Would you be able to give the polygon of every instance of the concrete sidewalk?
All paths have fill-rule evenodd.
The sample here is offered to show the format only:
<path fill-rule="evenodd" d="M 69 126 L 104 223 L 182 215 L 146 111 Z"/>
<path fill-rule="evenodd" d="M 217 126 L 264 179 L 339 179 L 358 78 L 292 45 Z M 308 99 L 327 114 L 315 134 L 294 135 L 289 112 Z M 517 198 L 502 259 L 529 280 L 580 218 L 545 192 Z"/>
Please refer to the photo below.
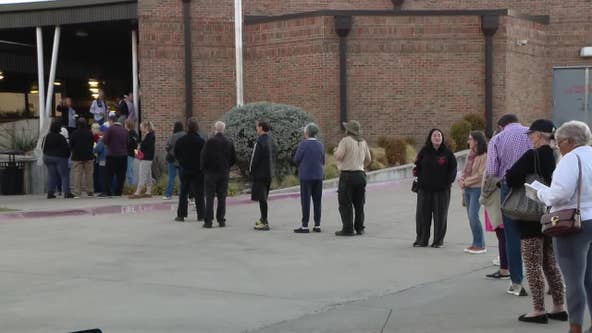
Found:
<path fill-rule="evenodd" d="M 517 322 L 517 316 L 530 310 L 530 299 L 506 295 L 507 282 L 484 280 L 482 276 L 495 270 L 490 264 L 497 251 L 494 235 L 488 234 L 489 254 L 472 256 L 462 253 L 471 238 L 459 191 L 454 188 L 445 249 L 411 248 L 414 238 L 415 195 L 409 191 L 410 182 L 384 184 L 369 190 L 367 197 L 367 235 L 348 238 L 337 238 L 332 233 L 340 228 L 335 192 L 324 195 L 322 234 L 293 234 L 292 229 L 300 220 L 299 199 L 291 197 L 271 201 L 270 209 L 271 232 L 257 232 L 251 229 L 259 211 L 256 203 L 229 206 L 227 228 L 202 229 L 199 223 L 174 223 L 172 212 L 160 210 L 135 213 L 22 219 L 0 223 L 0 289 L 0 332 L 67 332 L 98 327 L 106 333 L 171 332 L 482 332 L 567 332 L 567 324 L 530 325 Z"/>

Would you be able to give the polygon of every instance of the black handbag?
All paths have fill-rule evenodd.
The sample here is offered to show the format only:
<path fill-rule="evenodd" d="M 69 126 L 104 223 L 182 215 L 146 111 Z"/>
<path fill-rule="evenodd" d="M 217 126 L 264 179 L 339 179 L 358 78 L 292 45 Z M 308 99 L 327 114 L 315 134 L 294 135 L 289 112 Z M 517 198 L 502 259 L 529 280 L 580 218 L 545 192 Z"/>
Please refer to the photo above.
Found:
<path fill-rule="evenodd" d="M 543 215 L 546 211 L 546 207 L 543 203 L 531 199 L 526 196 L 526 191 L 523 185 L 519 188 L 512 188 L 510 192 L 501 205 L 502 213 L 514 220 L 527 221 L 540 221 Z M 540 169 L 538 153 L 535 149 L 534 160 L 534 165 L 535 173 L 526 175 L 525 181 L 530 184 L 535 181 L 542 183 L 545 183 L 539 172 Z"/>
<path fill-rule="evenodd" d="M 411 189 L 412 192 L 417 193 L 419 189 L 418 181 L 416 177 L 413 181 Z"/>
<path fill-rule="evenodd" d="M 581 203 L 581 196 L 582 174 L 581 161 L 578 155 L 576 155 L 578 159 L 578 168 L 579 166 L 577 189 L 577 207 L 574 209 L 565 209 L 550 213 L 544 214 L 541 219 L 542 229 L 543 234 L 554 237 L 563 236 L 579 233 L 582 229 L 580 205 Z"/>

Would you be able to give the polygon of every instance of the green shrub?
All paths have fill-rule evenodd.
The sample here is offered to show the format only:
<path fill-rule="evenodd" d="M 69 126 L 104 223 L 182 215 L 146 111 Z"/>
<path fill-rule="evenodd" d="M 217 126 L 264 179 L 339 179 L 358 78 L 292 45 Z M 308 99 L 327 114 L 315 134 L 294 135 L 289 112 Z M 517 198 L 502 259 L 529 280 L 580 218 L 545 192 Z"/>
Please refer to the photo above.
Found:
<path fill-rule="evenodd" d="M 383 169 L 385 168 L 385 165 L 382 163 L 376 160 L 373 160 L 369 166 L 367 168 L 368 171 L 373 171 Z"/>
<path fill-rule="evenodd" d="M 324 179 L 331 179 L 338 178 L 339 176 L 339 171 L 336 165 L 332 164 L 326 164 L 324 168 Z"/>
<path fill-rule="evenodd" d="M 378 148 L 370 148 L 371 155 L 372 159 L 372 161 L 376 161 L 380 163 L 384 166 L 384 165 L 388 165 L 388 160 L 386 156 L 386 152 L 385 148 L 380 147 Z"/>
<path fill-rule="evenodd" d="M 241 192 L 241 188 L 239 183 L 230 181 L 228 185 L 228 190 L 227 195 L 230 196 L 236 196 L 240 194 Z"/>
<path fill-rule="evenodd" d="M 395 166 L 405 164 L 408 162 L 406 156 L 406 150 L 407 144 L 406 140 L 398 138 L 392 138 L 390 142 L 385 151 L 387 159 L 390 165 L 394 165 Z"/>
<path fill-rule="evenodd" d="M 454 123 L 453 124 L 450 131 L 451 141 L 454 142 L 454 147 L 448 147 L 454 151 L 466 149 L 467 145 L 467 140 L 470 133 L 472 129 L 471 123 L 465 120 L 461 120 Z"/>
<path fill-rule="evenodd" d="M 413 163 L 415 160 L 417 156 L 417 151 L 414 147 L 414 146 L 408 143 L 406 146 L 405 154 L 406 164 L 409 163 Z"/>
<path fill-rule="evenodd" d="M 275 177 L 282 178 L 287 175 L 295 174 L 295 168 L 292 162 L 298 143 L 303 139 L 303 128 L 308 122 L 313 122 L 313 118 L 307 113 L 296 107 L 287 105 L 262 102 L 248 104 L 235 108 L 223 115 L 222 119 L 226 124 L 226 135 L 234 142 L 239 166 L 244 174 L 248 165 L 256 139 L 256 131 L 255 126 L 257 120 L 263 119 L 269 122 L 271 129 L 270 134 L 274 144 L 275 166 Z"/>
<path fill-rule="evenodd" d="M 469 113 L 471 114 L 466 114 L 463 118 L 463 119 L 471 124 L 471 130 L 477 130 L 484 131 L 486 126 L 485 119 L 482 114 L 478 113 Z"/>

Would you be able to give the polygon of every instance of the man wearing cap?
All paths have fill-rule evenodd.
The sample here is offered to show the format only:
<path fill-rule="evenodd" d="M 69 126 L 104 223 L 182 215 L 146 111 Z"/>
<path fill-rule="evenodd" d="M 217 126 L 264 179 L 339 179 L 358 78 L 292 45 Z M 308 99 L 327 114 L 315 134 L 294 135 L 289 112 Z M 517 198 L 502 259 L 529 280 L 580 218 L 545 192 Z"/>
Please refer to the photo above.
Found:
<path fill-rule="evenodd" d="M 499 133 L 492 138 L 488 146 L 488 151 L 486 171 L 486 177 L 498 179 L 500 186 L 500 197 L 502 204 L 510 192 L 510 188 L 506 182 L 505 177 L 507 170 L 527 151 L 532 147 L 527 135 L 528 128 L 520 124 L 516 115 L 508 114 L 501 117 L 498 122 Z M 512 283 L 506 293 L 516 296 L 527 296 L 526 290 L 522 287 L 523 277 L 523 269 L 521 247 L 520 234 L 517 222 L 503 214 L 503 221 L 506 244 L 506 249 Z"/>
<path fill-rule="evenodd" d="M 293 162 L 297 165 L 300 182 L 301 203 L 302 211 L 302 226 L 294 230 L 295 233 L 309 233 L 308 225 L 310 216 L 310 201 L 312 197 L 314 212 L 314 232 L 320 232 L 322 191 L 323 185 L 323 168 L 325 161 L 325 150 L 323 145 L 316 137 L 319 131 L 318 126 L 314 123 L 309 123 L 304 128 L 304 139 L 298 146 Z"/>
<path fill-rule="evenodd" d="M 121 196 L 125 179 L 127 168 L 127 148 L 128 132 L 117 119 L 117 115 L 114 113 L 109 114 L 109 125 L 103 137 L 103 142 L 107 147 L 106 167 L 105 192 L 100 195 L 101 197 L 110 195 Z M 116 185 L 114 189 L 112 189 L 113 179 L 114 175 L 116 178 Z"/>
<path fill-rule="evenodd" d="M 366 176 L 364 169 L 371 161 L 371 156 L 369 148 L 366 142 L 361 136 L 361 131 L 359 122 L 354 120 L 343 123 L 346 135 L 340 142 L 338 146 L 334 151 L 334 155 L 340 173 L 338 189 L 338 196 L 339 210 L 343 226 L 342 230 L 335 232 L 336 236 L 352 236 L 356 234 L 361 235 L 364 233 L 364 208 L 365 198 Z"/>

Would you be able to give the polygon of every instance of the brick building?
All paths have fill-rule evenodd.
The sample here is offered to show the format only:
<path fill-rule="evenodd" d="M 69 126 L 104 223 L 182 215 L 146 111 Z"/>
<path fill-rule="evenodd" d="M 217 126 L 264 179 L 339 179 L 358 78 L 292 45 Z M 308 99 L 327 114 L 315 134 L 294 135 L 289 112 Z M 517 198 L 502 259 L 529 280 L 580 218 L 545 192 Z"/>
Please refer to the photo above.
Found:
<path fill-rule="evenodd" d="M 431 127 L 440 127 L 447 133 L 453 122 L 472 112 L 482 112 L 490 122 L 505 113 L 517 113 L 525 123 L 540 117 L 552 117 L 559 122 L 574 118 L 591 122 L 592 102 L 590 85 L 592 58 L 580 56 L 580 49 L 592 45 L 592 0 L 586 0 L 243 0 L 244 24 L 244 70 L 245 102 L 268 101 L 295 105 L 311 113 L 318 121 L 332 144 L 340 137 L 340 120 L 355 119 L 360 121 L 370 142 L 381 136 L 413 137 L 419 143 Z M 133 18 L 125 17 L 138 32 L 139 78 L 142 118 L 155 121 L 161 145 L 175 120 L 183 120 L 189 115 L 196 116 L 203 126 L 207 126 L 235 105 L 234 1 L 229 0 L 83 0 L 90 6 L 133 6 Z"/>

